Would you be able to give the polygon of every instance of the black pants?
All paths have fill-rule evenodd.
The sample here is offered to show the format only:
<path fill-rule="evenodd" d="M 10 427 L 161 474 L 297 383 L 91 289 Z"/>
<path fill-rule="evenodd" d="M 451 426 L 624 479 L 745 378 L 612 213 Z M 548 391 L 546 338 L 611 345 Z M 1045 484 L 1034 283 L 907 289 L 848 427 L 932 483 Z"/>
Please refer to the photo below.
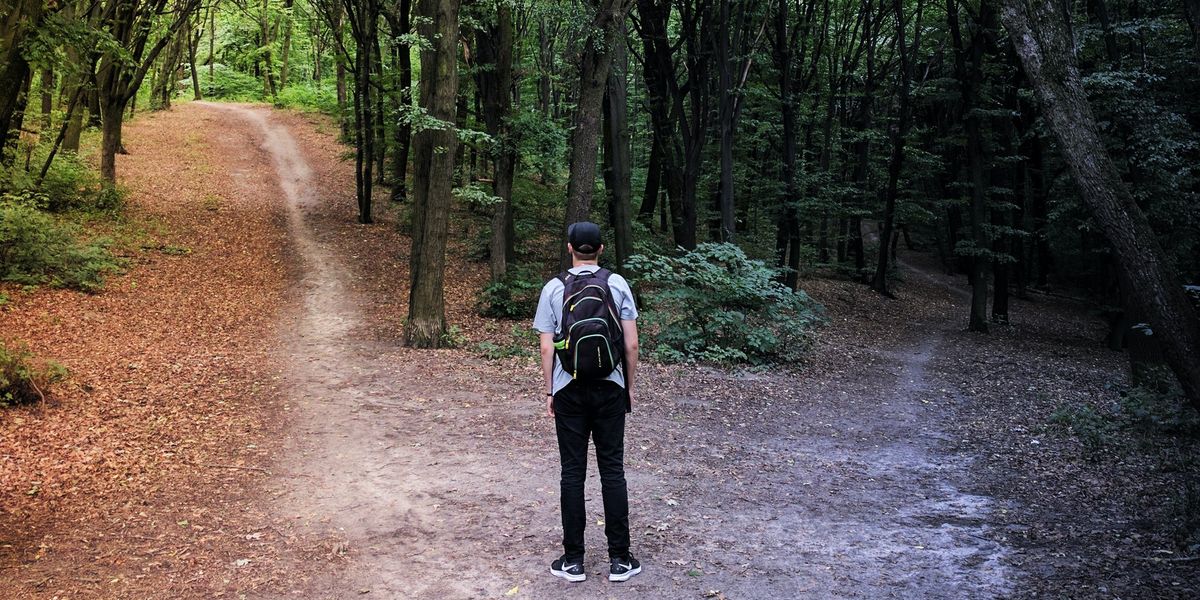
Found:
<path fill-rule="evenodd" d="M 624 450 L 625 401 L 623 387 L 608 381 L 582 383 L 577 381 L 560 390 L 554 397 L 555 420 L 561 463 L 561 506 L 565 555 L 569 560 L 582 559 L 584 555 L 584 534 L 586 523 L 584 485 L 586 477 L 589 436 L 594 441 L 600 477 L 605 517 L 605 530 L 610 558 L 627 556 L 630 544 L 628 496 L 623 464 Z"/>

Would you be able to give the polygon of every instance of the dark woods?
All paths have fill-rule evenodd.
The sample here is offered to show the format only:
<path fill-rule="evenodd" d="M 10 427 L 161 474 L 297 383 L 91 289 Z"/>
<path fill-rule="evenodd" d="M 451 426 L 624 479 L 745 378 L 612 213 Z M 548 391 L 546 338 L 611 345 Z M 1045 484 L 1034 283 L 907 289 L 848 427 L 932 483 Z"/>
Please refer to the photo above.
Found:
<path fill-rule="evenodd" d="M 1200 326 L 1186 285 L 1200 282 L 1200 205 L 1197 201 L 1200 142 L 1200 5 L 1194 0 L 742 0 L 61 0 L 6 0 L 0 7 L 0 145 L 6 170 L 79 149 L 81 130 L 98 126 L 101 173 L 114 183 L 122 122 L 140 104 L 164 108 L 176 94 L 313 107 L 337 115 L 355 162 L 357 219 L 369 225 L 378 185 L 405 206 L 413 242 L 410 309 L 404 336 L 412 346 L 441 346 L 446 330 L 443 290 L 451 208 L 466 203 L 488 223 L 485 257 L 492 282 L 507 282 L 532 245 L 547 246 L 545 228 L 587 218 L 609 223 L 609 258 L 620 266 L 633 254 L 686 252 L 705 242 L 731 243 L 781 268 L 780 281 L 796 289 L 803 274 L 818 272 L 857 280 L 893 297 L 897 268 L 909 251 L 931 252 L 944 270 L 968 280 L 973 301 L 963 323 L 978 333 L 1020 318 L 1009 299 L 1050 293 L 1087 299 L 1112 321 L 1111 346 L 1152 346 L 1146 354 L 1169 365 L 1193 401 L 1200 401 Z"/>

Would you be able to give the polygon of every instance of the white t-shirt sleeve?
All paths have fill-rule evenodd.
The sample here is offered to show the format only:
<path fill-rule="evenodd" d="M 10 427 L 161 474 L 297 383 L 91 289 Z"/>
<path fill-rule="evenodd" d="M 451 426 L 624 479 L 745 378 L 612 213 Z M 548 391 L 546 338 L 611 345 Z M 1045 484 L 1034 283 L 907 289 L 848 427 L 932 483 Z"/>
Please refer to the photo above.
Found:
<path fill-rule="evenodd" d="M 620 275 L 614 274 L 609 277 L 610 287 L 614 289 L 617 293 L 614 298 L 617 302 L 620 320 L 636 320 L 638 316 L 638 312 L 635 303 L 633 294 L 628 282 Z"/>
<path fill-rule="evenodd" d="M 553 308 L 551 299 L 554 292 L 553 280 L 545 285 L 542 290 L 533 322 L 533 328 L 540 333 L 556 333 L 558 328 L 557 317 Z"/>

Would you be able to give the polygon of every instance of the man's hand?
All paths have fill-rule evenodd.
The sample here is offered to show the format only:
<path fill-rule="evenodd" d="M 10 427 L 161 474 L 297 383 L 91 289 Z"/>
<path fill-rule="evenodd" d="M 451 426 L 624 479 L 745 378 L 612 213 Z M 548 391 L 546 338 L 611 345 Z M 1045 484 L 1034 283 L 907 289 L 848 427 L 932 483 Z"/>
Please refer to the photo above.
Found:
<path fill-rule="evenodd" d="M 553 418 L 555 415 L 553 406 L 553 402 L 554 398 L 551 396 L 546 396 L 546 412 L 547 416 Z"/>

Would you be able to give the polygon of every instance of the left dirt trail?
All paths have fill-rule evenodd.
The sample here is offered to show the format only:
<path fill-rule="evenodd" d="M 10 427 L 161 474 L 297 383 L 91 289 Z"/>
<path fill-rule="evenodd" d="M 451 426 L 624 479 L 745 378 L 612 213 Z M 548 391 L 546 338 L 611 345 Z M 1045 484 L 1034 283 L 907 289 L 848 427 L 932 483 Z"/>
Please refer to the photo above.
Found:
<path fill-rule="evenodd" d="M 369 564 L 397 557 L 395 540 L 428 531 L 430 514 L 410 498 L 422 494 L 395 466 L 414 460 L 397 439 L 396 424 L 375 417 L 377 411 L 387 409 L 401 393 L 409 392 L 402 369 L 380 357 L 392 348 L 382 348 L 367 331 L 367 319 L 359 308 L 367 303 L 355 291 L 352 272 L 332 243 L 317 229 L 323 187 L 293 134 L 271 109 L 225 104 L 196 103 L 252 124 L 277 176 L 288 216 L 288 228 L 300 270 L 297 306 L 281 325 L 277 356 L 284 369 L 285 405 L 291 426 L 273 470 L 275 478 L 267 487 L 273 514 L 300 535 L 323 539 L 318 554 L 337 560 L 352 551 Z M 355 573 L 356 560 L 348 574 L 296 579 L 276 590 L 281 596 L 330 597 L 388 588 L 379 572 Z M 435 585 L 428 592 L 460 594 L 467 591 Z"/>

